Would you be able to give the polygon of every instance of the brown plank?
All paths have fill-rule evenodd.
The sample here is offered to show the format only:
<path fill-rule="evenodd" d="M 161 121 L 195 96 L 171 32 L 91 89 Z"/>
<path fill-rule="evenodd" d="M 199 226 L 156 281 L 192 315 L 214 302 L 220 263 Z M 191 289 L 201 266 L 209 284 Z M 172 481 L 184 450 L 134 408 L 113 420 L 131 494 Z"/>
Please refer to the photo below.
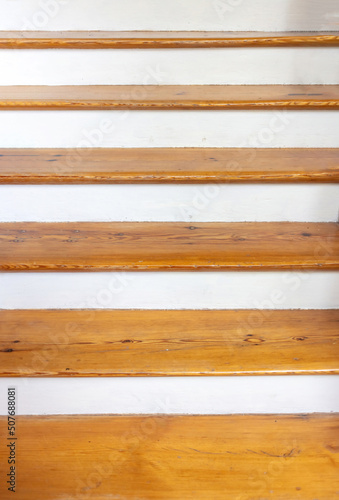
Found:
<path fill-rule="evenodd" d="M 149 31 L 128 31 L 116 32 L 94 31 L 59 31 L 55 32 L 41 31 L 34 32 L 30 31 L 16 31 L 12 32 L 0 32 L 0 48 L 11 49 L 50 49 L 55 48 L 86 49 L 163 48 L 197 48 L 242 47 L 264 46 L 268 47 L 293 46 L 339 46 L 339 32 L 230 32 L 180 31 L 163 32 Z"/>
<path fill-rule="evenodd" d="M 167 311 L 145 310 L 28 310 L 0 311 L 0 376 L 6 377 L 19 376 L 157 376 L 244 375 L 339 374 L 339 310 L 222 310 L 183 310 Z"/>
<path fill-rule="evenodd" d="M 6 500 L 16 497 L 21 500 L 76 500 L 80 499 L 107 500 L 276 500 L 336 500 L 339 492 L 339 413 L 304 415 L 254 415 L 182 416 L 149 415 L 133 416 L 17 416 L 16 471 L 16 494 L 8 490 L 4 480 L 0 484 L 1 499 Z M 0 467 L 4 473 L 8 471 L 8 449 L 5 444 L 0 449 Z M 7 442 L 7 417 L 0 417 L 0 437 L 3 444 Z"/>
<path fill-rule="evenodd" d="M 339 149 L 277 148 L 155 148 L 91 148 L 83 153 L 72 149 L 0 149 L 0 184 L 80 184 L 131 183 L 164 183 L 171 182 L 182 183 L 217 182 L 234 183 L 247 182 L 281 182 L 285 183 L 310 182 L 324 183 L 339 182 Z"/>
<path fill-rule="evenodd" d="M 116 270 L 153 271 L 162 270 L 203 271 L 234 270 L 339 269 L 339 223 L 322 223 L 260 222 L 222 223 L 120 222 L 105 223 L 97 222 L 55 223 L 16 222 L 12 223 L 0 223 L 0 271 L 93 271 Z"/>
<path fill-rule="evenodd" d="M 195 110 L 212 109 L 218 110 L 237 109 L 339 109 L 339 85 L 186 85 L 120 85 L 116 86 L 104 85 L 94 85 L 90 86 L 0 86 L 0 109 L 11 109 L 15 110 L 26 109 L 36 110 L 43 109 L 65 110 L 70 109 L 90 109 L 94 110 L 111 109 L 129 109 L 133 110 L 142 109 L 146 110 L 177 109 Z"/>

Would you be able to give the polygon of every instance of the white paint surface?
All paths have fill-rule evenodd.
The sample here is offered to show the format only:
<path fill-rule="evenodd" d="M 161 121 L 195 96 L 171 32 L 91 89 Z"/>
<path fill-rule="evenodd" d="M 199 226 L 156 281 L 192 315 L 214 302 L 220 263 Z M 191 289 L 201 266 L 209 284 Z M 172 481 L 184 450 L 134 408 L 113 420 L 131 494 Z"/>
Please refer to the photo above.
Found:
<path fill-rule="evenodd" d="M 249 413 L 282 413 L 339 412 L 339 376 L 272 376 L 244 377 L 175 377 L 171 378 L 157 377 L 130 378 L 34 379 L 0 379 L 0 415 L 7 415 L 7 388 L 15 386 L 17 390 L 17 409 L 19 415 L 62 414 L 141 414 L 155 414 L 159 413 L 174 414 L 226 414 Z"/>
<path fill-rule="evenodd" d="M 74 85 L 133 85 L 150 84 L 154 85 L 226 84 L 336 84 L 339 80 L 339 62 L 337 47 L 319 48 L 297 48 L 246 48 L 158 50 L 154 49 L 122 50 L 0 50 L 0 67 L 7 70 L 0 73 L 0 85 Z"/>
<path fill-rule="evenodd" d="M 87 185 L 55 186 L 44 185 L 34 186 L 0 186 L 0 222 L 29 221 L 45 222 L 90 221 L 173 221 L 217 222 L 264 221 L 336 222 L 338 218 L 339 198 L 339 184 L 249 184 L 245 185 L 229 184 L 212 184 L 190 185 L 172 184 L 168 185 Z"/>
<path fill-rule="evenodd" d="M 334 271 L 296 272 L 267 272 L 147 272 L 43 273 L 0 273 L 0 309 L 137 309 L 278 309 L 322 309 L 339 308 L 339 273 Z"/>
<path fill-rule="evenodd" d="M 74 148 L 74 154 L 78 156 L 84 154 L 81 148 L 96 147 L 312 147 L 339 147 L 339 111 L 205 111 L 171 111 L 0 111 L 0 147 L 43 147 L 65 147 Z"/>
<path fill-rule="evenodd" d="M 161 0 L 98 0 L 94 2 L 90 0 L 0 0 L 1 15 L 0 29 L 5 30 L 141 30 L 222 30 L 266 31 L 293 30 L 338 30 L 339 9 L 337 0 L 184 0 L 172 0 L 168 3 Z"/>

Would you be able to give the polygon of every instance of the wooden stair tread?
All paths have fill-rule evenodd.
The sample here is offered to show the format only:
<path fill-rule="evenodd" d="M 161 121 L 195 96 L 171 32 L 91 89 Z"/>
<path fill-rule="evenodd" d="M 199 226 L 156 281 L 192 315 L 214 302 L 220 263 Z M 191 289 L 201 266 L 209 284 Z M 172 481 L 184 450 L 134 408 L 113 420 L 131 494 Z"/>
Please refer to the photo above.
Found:
<path fill-rule="evenodd" d="M 89 184 L 112 183 L 222 182 L 339 182 L 339 149 L 318 149 L 298 148 L 294 149 L 258 148 L 132 148 L 90 148 L 83 157 L 74 156 L 74 149 L 0 149 L 0 184 Z"/>
<path fill-rule="evenodd" d="M 92 85 L 88 86 L 0 86 L 0 109 L 30 109 L 34 110 L 43 109 L 91 109 L 95 110 L 106 109 L 152 109 L 156 110 L 167 109 L 185 109 L 189 110 L 206 109 L 292 109 L 339 109 L 339 85 L 191 85 Z"/>
<path fill-rule="evenodd" d="M 22 376 L 153 376 L 248 375 L 339 374 L 339 310 L 176 310 L 172 311 L 156 310 L 0 310 L 0 377 Z"/>
<path fill-rule="evenodd" d="M 0 271 L 45 271 L 164 270 L 182 271 L 216 270 L 236 270 L 339 269 L 339 223 L 300 223 L 280 222 L 276 223 L 264 222 L 218 223 L 126 222 L 97 222 L 55 223 L 16 222 L 0 224 Z"/>
<path fill-rule="evenodd" d="M 102 499 L 114 498 L 128 500 L 144 499 L 153 500 L 165 499 L 170 500 L 246 500 L 278 499 L 283 500 L 334 500 L 339 490 L 338 460 L 339 438 L 339 413 L 308 415 L 158 415 L 114 415 L 17 416 L 19 459 L 17 490 L 20 500 L 85 498 Z M 0 437 L 7 442 L 7 416 L 0 418 Z M 4 480 L 0 486 L 1 497 L 6 500 L 12 497 Z M 0 462 L 7 465 L 8 449 L 5 445 L 0 448 Z"/>
<path fill-rule="evenodd" d="M 117 48 L 186 48 L 231 47 L 272 46 L 339 46 L 339 32 L 238 32 L 174 31 L 165 32 L 147 31 L 122 31 L 118 32 L 92 31 L 39 31 L 35 32 L 27 31 L 0 32 L 0 48 L 12 49 L 29 48 L 43 49 L 49 48 L 94 49 Z"/>

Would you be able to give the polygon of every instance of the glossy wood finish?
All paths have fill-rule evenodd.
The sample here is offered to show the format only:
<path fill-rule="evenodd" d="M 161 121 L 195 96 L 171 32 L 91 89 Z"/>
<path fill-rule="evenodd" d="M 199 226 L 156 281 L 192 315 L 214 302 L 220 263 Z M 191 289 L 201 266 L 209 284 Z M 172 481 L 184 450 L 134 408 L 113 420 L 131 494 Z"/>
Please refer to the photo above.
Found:
<path fill-rule="evenodd" d="M 172 311 L 140 310 L 0 310 L 0 376 L 8 377 L 17 376 L 150 376 L 253 375 L 324 374 L 339 374 L 339 310 L 226 310 L 222 311 L 208 310 Z"/>
<path fill-rule="evenodd" d="M 339 149 L 275 148 L 258 149 L 248 148 L 115 148 L 90 148 L 83 156 L 72 149 L 0 149 L 0 184 L 93 184 L 126 183 L 201 183 L 210 182 L 227 183 L 280 182 L 284 183 L 313 182 L 322 183 L 339 182 Z"/>
<path fill-rule="evenodd" d="M 17 32 L 0 32 L 0 49 L 49 49 L 53 48 L 88 49 L 161 48 L 197 48 L 230 47 L 245 47 L 260 46 L 271 47 L 288 46 L 292 47 L 299 46 L 339 46 L 339 32 L 233 32 L 175 31 L 171 32 L 139 31 L 106 32 L 102 31 L 84 31 L 80 32 L 64 31 L 60 32 L 40 31 L 35 32 L 25 31 Z"/>
<path fill-rule="evenodd" d="M 22 500 L 90 499 L 97 500 L 115 499 L 128 500 L 297 500 L 336 500 L 339 489 L 339 414 L 285 415 L 168 416 L 161 415 L 119 416 L 17 416 L 18 445 L 17 482 L 16 495 L 6 490 L 5 482 L 0 483 L 0 492 L 2 500 L 9 500 L 16 496 Z M 3 445 L 0 449 L 1 470 L 7 471 L 7 448 Z M 3 443 L 7 435 L 7 417 L 0 417 L 0 435 Z"/>
<path fill-rule="evenodd" d="M 94 85 L 90 86 L 0 86 L 0 109 L 7 109 L 20 110 L 26 109 L 35 110 L 44 109 L 57 110 L 84 109 L 101 110 L 106 109 L 157 110 L 184 109 L 188 110 L 207 109 L 222 110 L 233 109 L 238 110 L 261 109 L 339 109 L 339 85 L 189 85 L 120 85 L 116 86 L 104 85 Z"/>
<path fill-rule="evenodd" d="M 220 223 L 124 222 L 102 223 L 98 222 L 62 223 L 0 223 L 0 271 L 110 271 L 119 270 L 162 271 L 275 270 L 300 269 L 316 270 L 339 269 L 339 223 L 300 223 L 280 222 L 276 223 L 264 222 Z"/>

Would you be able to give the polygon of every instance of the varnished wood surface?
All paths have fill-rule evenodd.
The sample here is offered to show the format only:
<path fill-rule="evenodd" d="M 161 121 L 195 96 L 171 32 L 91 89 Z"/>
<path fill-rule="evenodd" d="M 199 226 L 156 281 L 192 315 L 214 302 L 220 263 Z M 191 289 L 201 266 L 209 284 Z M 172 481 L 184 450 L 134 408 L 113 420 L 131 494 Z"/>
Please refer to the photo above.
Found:
<path fill-rule="evenodd" d="M 163 415 L 119 416 L 45 416 L 17 417 L 17 494 L 7 491 L 4 480 L 0 484 L 0 493 L 3 500 L 15 498 L 22 500 L 85 500 L 262 500 L 337 500 L 339 487 L 339 414 L 294 415 L 167 416 Z M 7 417 L 0 417 L 0 440 L 7 444 Z M 7 472 L 7 446 L 0 447 L 0 465 L 2 471 Z"/>
<path fill-rule="evenodd" d="M 0 32 L 0 48 L 13 49 L 27 48 L 31 49 L 72 48 L 70 49 L 141 48 L 209 48 L 218 47 L 287 46 L 339 46 L 339 32 L 232 32 L 176 31 L 169 32 L 143 31 L 128 31 L 116 32 L 94 31 L 58 31 L 54 32 L 46 31 L 31 32 L 27 31 Z"/>
<path fill-rule="evenodd" d="M 286 183 L 303 182 L 339 182 L 339 149 L 275 148 L 142 148 L 91 148 L 83 155 L 74 153 L 74 149 L 0 149 L 0 184 L 80 184 L 121 183 L 161 183 L 174 182 L 178 183 L 221 182 L 282 182 Z"/>
<path fill-rule="evenodd" d="M 139 310 L 0 310 L 0 376 L 8 377 L 17 376 L 144 376 L 257 375 L 314 374 L 339 374 L 339 310 L 223 310 L 177 310 L 173 311 Z"/>
<path fill-rule="evenodd" d="M 90 86 L 0 86 L 0 109 L 30 109 L 34 110 L 45 109 L 65 110 L 72 109 L 91 109 L 95 110 L 108 109 L 146 109 L 179 109 L 194 110 L 213 109 L 217 110 L 238 109 L 339 109 L 339 85 L 190 85 L 120 85 L 116 86 L 106 85 L 94 85 Z"/>
<path fill-rule="evenodd" d="M 53 223 L 16 222 L 0 224 L 0 271 L 90 271 L 119 270 L 174 271 L 265 270 L 308 269 L 330 270 L 339 269 L 339 223 L 292 223 L 288 222 L 230 223 L 112 222 Z"/>

